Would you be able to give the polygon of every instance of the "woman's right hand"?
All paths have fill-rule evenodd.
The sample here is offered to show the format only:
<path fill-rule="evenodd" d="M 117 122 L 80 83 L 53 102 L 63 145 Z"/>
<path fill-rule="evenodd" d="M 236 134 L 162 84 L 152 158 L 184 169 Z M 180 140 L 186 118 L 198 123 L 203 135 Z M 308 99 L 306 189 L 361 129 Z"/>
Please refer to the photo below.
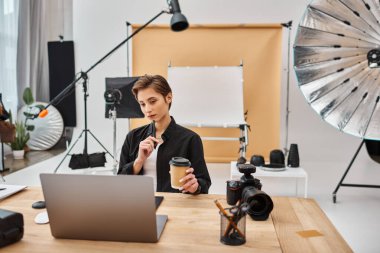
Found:
<path fill-rule="evenodd" d="M 133 167 L 133 173 L 135 174 L 139 174 L 145 161 L 150 155 L 153 151 L 155 145 L 154 144 L 159 142 L 159 140 L 154 137 L 150 136 L 144 140 L 140 142 L 139 146 L 138 155 L 134 162 Z"/>
<path fill-rule="evenodd" d="M 159 140 L 157 138 L 150 136 L 149 135 L 146 139 L 140 142 L 139 147 L 138 155 L 136 159 L 143 163 L 150 155 L 153 152 L 155 144 L 156 142 L 158 145 Z"/>

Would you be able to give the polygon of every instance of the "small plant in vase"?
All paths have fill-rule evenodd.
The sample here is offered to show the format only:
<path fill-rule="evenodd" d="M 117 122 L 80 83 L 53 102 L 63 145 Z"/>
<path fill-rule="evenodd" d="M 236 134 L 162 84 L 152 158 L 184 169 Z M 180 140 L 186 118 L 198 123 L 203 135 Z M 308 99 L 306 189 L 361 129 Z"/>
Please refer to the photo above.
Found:
<path fill-rule="evenodd" d="M 17 122 L 15 123 L 16 133 L 15 138 L 13 142 L 10 143 L 10 145 L 13 151 L 14 159 L 23 159 L 24 157 L 25 150 L 24 150 L 27 146 L 26 144 L 28 141 L 30 137 L 30 135 L 23 124 Z"/>
<path fill-rule="evenodd" d="M 27 111 L 22 112 L 26 118 L 20 122 L 20 120 L 15 122 L 15 139 L 11 142 L 9 144 L 13 151 L 14 159 L 23 159 L 25 152 L 29 150 L 27 143 L 30 138 L 29 132 L 34 130 L 35 126 L 27 122 L 31 119 L 33 119 L 34 114 L 33 111 L 36 108 L 40 110 L 43 108 L 43 105 L 38 104 L 34 104 L 34 98 L 31 90 L 28 86 L 23 93 L 23 100 L 27 107 Z M 12 125 L 13 120 L 12 119 L 12 114 L 10 110 L 9 120 Z"/>

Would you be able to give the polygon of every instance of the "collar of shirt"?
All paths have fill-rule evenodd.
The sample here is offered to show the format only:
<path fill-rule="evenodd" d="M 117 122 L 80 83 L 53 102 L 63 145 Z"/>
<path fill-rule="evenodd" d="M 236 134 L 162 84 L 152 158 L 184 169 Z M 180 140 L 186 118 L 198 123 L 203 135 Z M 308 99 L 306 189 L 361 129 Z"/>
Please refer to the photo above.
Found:
<path fill-rule="evenodd" d="M 173 117 L 171 115 L 171 121 L 169 125 L 162 135 L 161 136 L 161 137 L 164 142 L 168 140 L 173 134 L 175 129 L 176 123 Z M 148 128 L 147 135 L 148 136 L 152 135 L 153 131 L 153 127 L 154 127 L 153 123 L 151 123 Z"/>

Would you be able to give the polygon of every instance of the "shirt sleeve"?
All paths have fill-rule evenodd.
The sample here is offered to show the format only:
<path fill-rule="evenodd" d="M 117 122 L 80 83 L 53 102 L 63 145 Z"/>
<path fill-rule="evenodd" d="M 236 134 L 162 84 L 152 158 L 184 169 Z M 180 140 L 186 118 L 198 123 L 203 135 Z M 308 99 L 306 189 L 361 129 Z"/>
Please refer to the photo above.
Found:
<path fill-rule="evenodd" d="M 135 157 L 131 157 L 130 154 L 131 147 L 132 143 L 132 132 L 130 132 L 127 136 L 125 141 L 122 147 L 121 153 L 119 161 L 119 167 L 118 174 L 125 174 L 132 175 L 134 174 L 133 169 L 133 168 Z M 139 174 L 143 174 L 143 169 L 141 169 L 139 173 Z"/>
<path fill-rule="evenodd" d="M 204 193 L 207 194 L 210 186 L 211 185 L 211 181 L 206 164 L 204 157 L 203 145 L 200 136 L 196 134 L 192 139 L 191 141 L 190 154 L 190 160 L 192 164 L 193 165 L 191 165 L 194 170 L 194 174 L 198 181 L 198 183 L 201 187 L 201 189 L 200 193 Z"/>

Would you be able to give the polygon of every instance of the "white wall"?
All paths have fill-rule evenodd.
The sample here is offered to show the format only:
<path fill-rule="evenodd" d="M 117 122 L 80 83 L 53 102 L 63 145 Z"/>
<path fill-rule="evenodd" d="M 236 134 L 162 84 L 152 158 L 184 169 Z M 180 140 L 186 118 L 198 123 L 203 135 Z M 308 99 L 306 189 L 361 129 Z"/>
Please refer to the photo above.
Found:
<path fill-rule="evenodd" d="M 73 0 L 50 0 L 46 2 L 46 7 L 47 11 L 46 15 L 46 19 L 49 25 L 49 29 L 47 31 L 47 41 L 55 41 L 59 40 L 59 35 L 64 36 L 64 40 L 73 40 L 72 22 L 73 23 L 72 11 L 73 5 Z"/>
<path fill-rule="evenodd" d="M 292 65 L 290 67 L 290 100 L 289 143 L 298 143 L 300 153 L 301 165 L 308 171 L 310 179 L 310 195 L 323 192 L 330 196 L 360 142 L 359 139 L 340 132 L 320 119 L 307 103 L 298 87 Z M 101 57 L 126 37 L 126 21 L 135 24 L 143 24 L 164 8 L 166 8 L 166 0 L 74 0 L 73 7 L 73 35 L 75 43 L 76 63 L 77 71 L 86 70 Z M 191 24 L 276 23 L 283 23 L 293 19 L 292 40 L 292 46 L 299 22 L 309 2 L 305 0 L 289 0 L 285 1 L 275 0 L 180 0 L 181 9 Z M 88 113 L 89 129 L 112 151 L 112 121 L 104 118 L 104 78 L 114 76 L 126 76 L 126 46 L 121 48 L 104 62 L 90 72 Z M 369 183 L 376 184 L 380 174 L 380 170 L 377 164 L 369 160 L 364 148 L 348 178 L 354 178 L 354 183 Z M 282 148 L 284 144 L 285 128 L 284 120 L 285 115 L 287 40 L 288 30 L 284 30 L 283 51 L 282 114 L 282 126 L 281 130 Z M 117 147 L 120 148 L 128 128 L 128 121 L 124 119 L 118 119 L 118 138 Z M 83 124 L 83 95 L 78 87 L 77 96 L 79 130 Z M 159 18 L 155 24 L 168 24 L 171 17 L 167 15 Z M 99 151 L 100 147 L 90 145 L 90 150 Z M 320 174 L 324 174 L 325 180 L 320 180 Z M 294 52 L 291 51 L 291 65 Z"/>

